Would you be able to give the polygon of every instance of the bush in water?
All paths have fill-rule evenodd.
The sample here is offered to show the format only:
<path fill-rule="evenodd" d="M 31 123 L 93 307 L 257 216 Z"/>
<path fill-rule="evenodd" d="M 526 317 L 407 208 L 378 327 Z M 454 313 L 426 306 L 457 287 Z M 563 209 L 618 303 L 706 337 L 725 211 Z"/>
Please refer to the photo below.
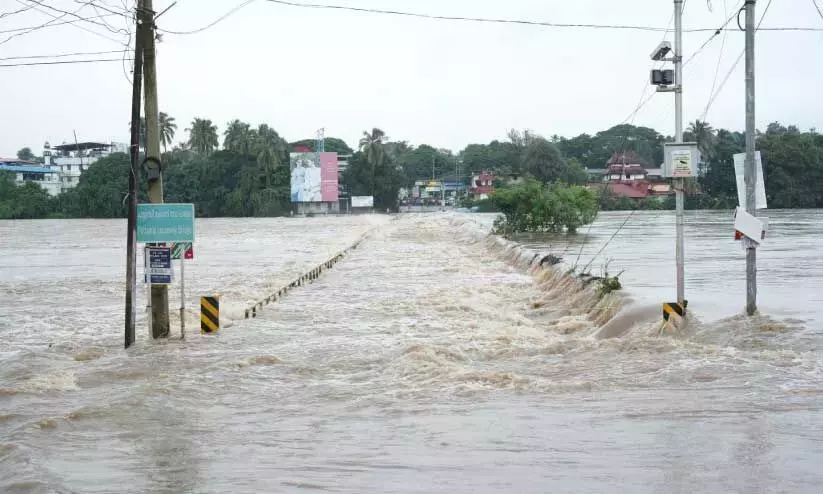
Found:
<path fill-rule="evenodd" d="M 595 219 L 597 212 L 597 195 L 589 189 L 576 186 L 569 186 L 559 182 L 544 185 L 535 180 L 528 180 L 516 186 L 495 191 L 491 196 L 492 205 L 505 216 L 495 221 L 495 233 L 505 235 L 524 232 L 565 232 L 574 233 L 581 226 L 591 223 Z"/>

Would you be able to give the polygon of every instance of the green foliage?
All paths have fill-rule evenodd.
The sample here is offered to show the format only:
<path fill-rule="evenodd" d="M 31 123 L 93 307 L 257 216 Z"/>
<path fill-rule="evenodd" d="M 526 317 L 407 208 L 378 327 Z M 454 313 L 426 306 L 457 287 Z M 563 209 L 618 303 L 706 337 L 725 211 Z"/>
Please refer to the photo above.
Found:
<path fill-rule="evenodd" d="M 784 127 L 777 123 L 772 123 L 766 133 L 758 138 L 757 145 L 762 154 L 768 205 L 770 209 L 791 208 L 823 208 L 823 135 L 812 133 L 801 133 L 794 126 Z"/>
<path fill-rule="evenodd" d="M 325 137 L 324 140 L 324 148 L 325 152 L 335 152 L 339 155 L 350 155 L 355 151 L 350 148 L 346 142 L 339 138 Z M 297 141 L 290 143 L 289 148 L 293 149 L 298 146 L 308 147 L 313 152 L 317 151 L 317 139 L 305 139 L 303 140 Z"/>
<path fill-rule="evenodd" d="M 461 156 L 463 163 L 463 168 L 469 172 L 491 171 L 500 175 L 509 174 L 516 174 L 520 173 L 521 152 L 513 143 L 507 142 L 502 142 L 495 140 L 488 144 L 470 144 L 461 152 Z"/>
<path fill-rule="evenodd" d="M 58 196 L 55 210 L 69 217 L 102 218 L 110 218 L 125 217 L 127 212 L 126 200 L 128 193 L 128 179 L 130 172 L 130 157 L 123 153 L 116 153 L 94 162 L 81 177 L 77 186 L 69 191 Z M 143 186 L 138 199 L 142 201 L 146 199 L 145 188 Z"/>
<path fill-rule="evenodd" d="M 21 160 L 29 161 L 33 161 L 37 158 L 29 147 L 24 147 L 17 152 L 17 158 Z"/>
<path fill-rule="evenodd" d="M 188 144 L 191 149 L 199 153 L 208 154 L 212 153 L 219 145 L 219 141 L 217 131 L 217 126 L 213 124 L 211 120 L 208 119 L 194 118 L 189 129 L 185 129 L 189 134 Z"/>
<path fill-rule="evenodd" d="M 365 152 L 356 152 L 349 161 L 349 166 L 343 175 L 342 182 L 352 196 L 365 196 L 374 195 L 374 209 L 381 211 L 387 209 L 394 211 L 398 211 L 398 193 L 405 183 L 405 177 L 397 165 L 387 162 L 376 164 L 370 163 Z"/>
<path fill-rule="evenodd" d="M 15 174 L 8 172 L 0 172 L 0 219 L 29 219 L 46 217 L 51 212 L 51 199 L 46 191 L 37 184 L 28 182 L 19 187 L 15 182 Z"/>
<path fill-rule="evenodd" d="M 634 151 L 645 166 L 656 167 L 663 162 L 663 144 L 667 138 L 651 128 L 634 126 L 629 124 L 622 124 L 600 132 L 594 135 L 584 134 L 569 139 L 561 137 L 558 138 L 556 143 L 562 154 L 568 158 L 576 158 L 586 168 L 602 169 L 613 153 L 623 151 Z"/>
<path fill-rule="evenodd" d="M 419 180 L 428 180 L 455 174 L 455 157 L 448 153 L 425 144 L 412 148 L 407 145 L 398 146 L 393 143 L 388 143 L 394 154 L 393 162 L 401 167 L 406 177 L 407 186 Z"/>
<path fill-rule="evenodd" d="M 495 191 L 491 197 L 492 203 L 504 216 L 495 225 L 496 232 L 505 235 L 524 232 L 557 232 L 566 231 L 573 234 L 579 227 L 594 221 L 597 213 L 597 199 L 595 193 L 583 187 L 565 185 L 561 183 L 543 184 L 535 180 L 528 180 L 516 186 Z"/>

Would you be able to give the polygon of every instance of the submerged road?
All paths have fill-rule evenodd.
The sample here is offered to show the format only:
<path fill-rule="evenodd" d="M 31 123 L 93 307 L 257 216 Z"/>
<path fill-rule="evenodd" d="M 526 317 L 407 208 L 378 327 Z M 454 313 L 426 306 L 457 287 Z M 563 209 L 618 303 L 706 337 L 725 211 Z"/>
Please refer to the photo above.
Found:
<path fill-rule="evenodd" d="M 599 325 L 585 309 L 592 299 L 567 281 L 532 272 L 515 262 L 519 252 L 488 238 L 472 219 L 453 215 L 408 216 L 392 222 L 364 223 L 364 219 L 287 220 L 247 229 L 233 222 L 199 229 L 219 240 L 232 230 L 248 253 L 226 262 L 217 278 L 232 285 L 229 314 L 242 314 L 242 308 L 288 277 L 279 275 L 287 259 L 301 259 L 290 272 L 315 264 L 365 231 L 371 232 L 361 246 L 312 284 L 301 287 L 251 320 L 236 319 L 216 336 L 191 335 L 186 341 L 150 342 L 142 339 L 129 353 L 120 349 L 118 293 L 105 332 L 82 327 L 83 314 L 73 314 L 76 330 L 54 330 L 52 347 L 18 344 L 0 335 L 5 365 L 0 372 L 0 490 L 7 492 L 496 492 L 747 492 L 818 492 L 823 479 L 818 466 L 823 459 L 823 378 L 820 354 L 802 343 L 815 333 L 792 319 L 730 317 L 697 325 L 688 333 L 658 337 L 651 322 L 637 320 L 621 338 L 596 339 Z M 7 332 L 46 326 L 18 307 L 3 314 Z M 280 239 L 282 252 L 266 251 L 267 261 L 255 256 L 253 245 Z M 216 283 L 200 263 L 193 271 L 198 288 Z M 106 298 L 91 285 L 77 296 Z M 540 248 L 533 241 L 520 257 L 528 258 Z M 120 275 L 120 265 L 111 267 L 113 281 Z M 19 301 L 35 294 L 11 293 Z M 56 269 L 53 278 L 73 272 Z"/>

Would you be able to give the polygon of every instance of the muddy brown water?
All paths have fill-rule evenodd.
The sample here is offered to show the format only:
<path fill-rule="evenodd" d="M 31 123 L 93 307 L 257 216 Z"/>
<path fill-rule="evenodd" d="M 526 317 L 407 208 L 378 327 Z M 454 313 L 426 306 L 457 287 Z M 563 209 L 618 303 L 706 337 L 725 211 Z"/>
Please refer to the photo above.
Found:
<path fill-rule="evenodd" d="M 823 489 L 823 324 L 822 211 L 771 212 L 769 239 L 759 252 L 760 316 L 743 318 L 744 253 L 729 235 L 730 213 L 690 213 L 687 222 L 687 294 L 694 317 L 688 329 L 659 335 L 659 304 L 673 295 L 674 220 L 670 213 L 636 213 L 588 268 L 596 275 L 607 263 L 610 273 L 621 272 L 624 289 L 598 302 L 588 290 L 559 275 L 571 265 L 585 266 L 619 227 L 627 213 L 607 213 L 575 237 L 547 236 L 521 238 L 516 246 L 484 236 L 492 218 L 480 215 L 445 214 L 293 219 L 199 220 L 195 261 L 187 265 L 187 304 L 193 310 L 200 294 L 221 293 L 225 328 L 215 337 L 196 333 L 197 310 L 187 313 L 188 339 L 151 342 L 141 313 L 136 348 L 122 351 L 123 221 L 0 221 L 0 492 L 397 492 L 674 492 L 817 493 Z M 243 309 L 367 233 L 367 239 L 331 271 L 264 310 L 258 320 L 242 320 Z M 564 257 L 557 274 L 529 271 L 527 260 L 550 251 Z M 619 337 L 602 337 L 603 324 L 620 325 Z M 179 306 L 178 285 L 171 290 L 171 306 Z"/>

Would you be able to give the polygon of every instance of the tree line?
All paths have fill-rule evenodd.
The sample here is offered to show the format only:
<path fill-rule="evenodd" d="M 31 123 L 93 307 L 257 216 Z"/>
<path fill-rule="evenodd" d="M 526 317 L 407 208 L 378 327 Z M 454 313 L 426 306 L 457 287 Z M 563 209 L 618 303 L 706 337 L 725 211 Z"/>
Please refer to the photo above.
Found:
<path fill-rule="evenodd" d="M 553 135 L 547 138 L 529 131 L 510 130 L 504 139 L 484 144 L 470 144 L 458 153 L 425 144 L 415 146 L 406 141 L 389 139 L 379 127 L 365 132 L 354 150 L 340 138 L 325 138 L 324 150 L 350 155 L 349 166 L 341 179 L 341 185 L 350 195 L 374 195 L 376 209 L 398 209 L 398 190 L 420 180 L 435 178 L 467 179 L 473 172 L 488 171 L 498 175 L 497 186 L 526 177 L 545 183 L 586 184 L 589 169 L 603 169 L 612 153 L 633 151 L 645 167 L 658 168 L 663 160 L 663 144 L 673 139 L 650 128 L 624 124 L 593 134 L 583 134 L 569 138 Z M 160 137 L 163 148 L 164 184 L 166 202 L 195 202 L 198 216 L 283 216 L 291 212 L 290 193 L 289 152 L 299 145 L 315 151 L 316 139 L 288 142 L 266 123 L 255 126 L 237 119 L 227 123 L 222 134 L 210 119 L 195 118 L 186 129 L 187 140 L 173 144 L 178 129 L 174 118 L 164 113 L 160 115 Z M 124 217 L 129 168 L 129 156 L 115 153 L 92 164 L 82 176 L 77 187 L 52 199 L 34 184 L 16 185 L 7 173 L 0 180 L 0 218 L 85 217 Z M 803 132 L 797 126 L 772 123 L 755 138 L 762 155 L 769 208 L 823 208 L 823 136 L 814 129 Z M 745 151 L 744 133 L 712 127 L 708 122 L 691 122 L 683 139 L 696 141 L 701 149 L 700 177 L 690 183 L 686 208 L 732 208 L 738 203 L 732 155 Z M 637 202 L 604 194 L 599 195 L 600 209 L 657 208 L 673 207 L 672 200 Z M 38 160 L 28 147 L 17 153 L 21 159 Z"/>

